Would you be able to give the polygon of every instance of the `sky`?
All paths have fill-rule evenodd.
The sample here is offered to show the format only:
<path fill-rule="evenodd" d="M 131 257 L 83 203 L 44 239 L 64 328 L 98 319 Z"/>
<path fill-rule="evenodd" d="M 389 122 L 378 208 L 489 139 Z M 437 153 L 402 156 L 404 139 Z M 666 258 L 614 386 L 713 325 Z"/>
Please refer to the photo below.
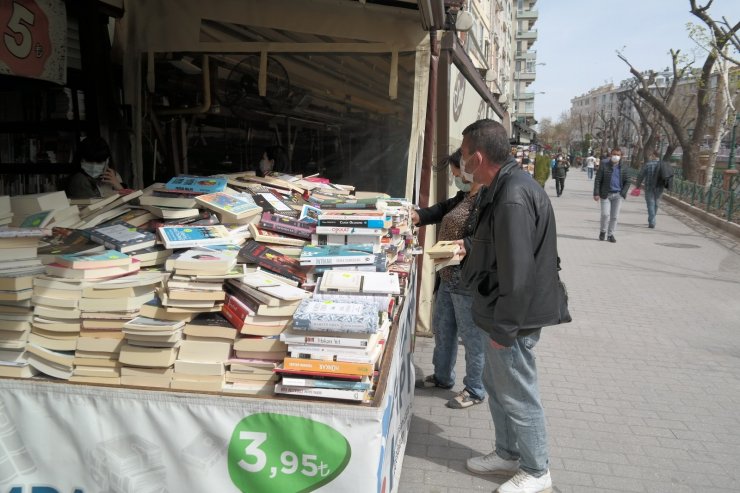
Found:
<path fill-rule="evenodd" d="M 612 82 L 616 85 L 630 76 L 628 66 L 617 57 L 616 50 L 622 51 L 631 64 L 639 70 L 661 70 L 671 65 L 669 49 L 681 49 L 681 53 L 696 54 L 694 66 L 700 67 L 707 56 L 696 50 L 696 45 L 688 36 L 686 23 L 703 24 L 699 19 L 691 14 L 689 0 L 538 0 L 536 6 L 540 16 L 533 27 L 538 31 L 538 38 L 531 48 L 537 51 L 537 62 L 546 65 L 538 65 L 536 79 L 527 91 L 544 92 L 535 96 L 535 119 L 549 118 L 557 122 L 562 112 L 570 110 L 570 100 L 602 85 Z M 708 12 L 713 19 L 720 19 L 723 15 L 732 25 L 740 20 L 740 0 L 715 0 Z M 705 5 L 708 0 L 697 0 L 697 4 Z"/>

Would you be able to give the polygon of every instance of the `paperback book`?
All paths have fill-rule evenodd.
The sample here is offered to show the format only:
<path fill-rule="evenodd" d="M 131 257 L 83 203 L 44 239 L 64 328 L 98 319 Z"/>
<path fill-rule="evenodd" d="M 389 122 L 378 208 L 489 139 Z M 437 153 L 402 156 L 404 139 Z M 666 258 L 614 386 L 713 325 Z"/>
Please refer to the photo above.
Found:
<path fill-rule="evenodd" d="M 165 184 L 165 188 L 169 190 L 178 190 L 202 193 L 207 194 L 218 192 L 222 192 L 225 188 L 227 184 L 227 179 L 218 177 L 177 176 L 171 179 Z"/>
<path fill-rule="evenodd" d="M 105 225 L 93 228 L 90 232 L 90 239 L 94 242 L 104 245 L 106 248 L 116 250 L 124 253 L 150 247 L 156 243 L 156 237 L 153 233 L 141 230 L 129 224 L 122 221 L 115 221 Z"/>
<path fill-rule="evenodd" d="M 358 332 L 371 334 L 377 332 L 379 327 L 379 311 L 376 303 L 357 302 L 318 301 L 311 299 L 306 299 L 301 301 L 293 315 L 293 330 L 302 330 L 344 332 Z"/>
<path fill-rule="evenodd" d="M 269 212 L 263 212 L 259 225 L 262 229 L 299 237 L 308 240 L 315 231 L 316 226 L 301 220 L 280 214 L 276 214 Z"/>
<path fill-rule="evenodd" d="M 303 249 L 300 258 L 301 265 L 327 265 L 350 264 L 373 264 L 375 261 L 374 249 L 372 245 L 306 245 Z"/>
<path fill-rule="evenodd" d="M 264 269 L 274 272 L 291 280 L 301 283 L 306 282 L 308 269 L 297 260 L 279 253 L 254 240 L 250 240 L 240 249 L 238 257 L 239 261 L 244 263 L 255 264 Z"/>
<path fill-rule="evenodd" d="M 221 215 L 223 222 L 234 223 L 262 212 L 262 208 L 256 204 L 251 196 L 247 194 L 239 195 L 232 195 L 222 192 L 207 194 L 196 197 L 196 201 L 201 205 Z"/>
<path fill-rule="evenodd" d="M 231 237 L 228 230 L 222 225 L 214 225 L 210 226 L 166 226 L 158 228 L 158 232 L 166 248 L 188 248 L 198 246 L 225 244 L 231 243 Z"/>

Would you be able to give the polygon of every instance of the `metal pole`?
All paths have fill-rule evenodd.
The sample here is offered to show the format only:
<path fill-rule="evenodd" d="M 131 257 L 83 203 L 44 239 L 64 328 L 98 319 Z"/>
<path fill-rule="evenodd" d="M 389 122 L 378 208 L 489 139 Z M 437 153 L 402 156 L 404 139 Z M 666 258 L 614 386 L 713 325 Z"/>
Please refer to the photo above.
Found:
<path fill-rule="evenodd" d="M 731 135 L 730 150 L 728 161 L 728 169 L 735 169 L 735 165 L 734 160 L 735 154 L 736 128 L 737 130 L 738 119 L 740 115 L 736 113 Z"/>

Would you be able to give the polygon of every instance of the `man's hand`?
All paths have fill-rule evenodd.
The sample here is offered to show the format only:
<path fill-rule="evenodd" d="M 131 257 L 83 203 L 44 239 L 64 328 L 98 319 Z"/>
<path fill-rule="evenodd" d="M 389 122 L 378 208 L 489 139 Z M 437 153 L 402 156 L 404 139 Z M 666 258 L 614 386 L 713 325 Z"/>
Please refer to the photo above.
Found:
<path fill-rule="evenodd" d="M 464 243 L 464 240 L 460 239 L 459 240 L 455 240 L 455 242 L 460 248 L 460 249 L 456 255 L 462 258 L 467 254 Z"/>
<path fill-rule="evenodd" d="M 598 202 L 600 198 L 598 195 L 594 195 L 593 197 L 594 201 L 597 201 Z"/>
<path fill-rule="evenodd" d="M 418 213 L 415 209 L 411 213 L 411 217 L 412 223 L 417 226 L 420 220 Z"/>
<path fill-rule="evenodd" d="M 101 181 L 105 183 L 109 183 L 114 190 L 120 190 L 123 188 L 120 180 L 119 180 L 115 171 L 109 168 L 107 168 L 101 176 Z"/>

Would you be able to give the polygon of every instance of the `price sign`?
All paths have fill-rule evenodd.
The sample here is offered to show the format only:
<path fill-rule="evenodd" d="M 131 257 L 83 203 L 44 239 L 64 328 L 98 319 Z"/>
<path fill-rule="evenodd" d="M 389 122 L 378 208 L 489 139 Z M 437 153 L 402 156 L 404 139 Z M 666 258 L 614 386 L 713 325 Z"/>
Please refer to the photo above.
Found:
<path fill-rule="evenodd" d="M 66 82 L 66 15 L 63 0 L 2 0 L 0 4 L 0 63 L 0 73 L 49 80 L 61 83 Z"/>
<path fill-rule="evenodd" d="M 230 477 L 235 486 L 244 493 L 266 493 L 270 492 L 295 493 L 313 491 L 333 480 L 344 470 L 351 457 L 351 451 L 348 440 L 339 432 L 327 425 L 305 418 L 272 413 L 258 413 L 244 418 L 233 431 L 228 450 L 228 469 Z"/>

